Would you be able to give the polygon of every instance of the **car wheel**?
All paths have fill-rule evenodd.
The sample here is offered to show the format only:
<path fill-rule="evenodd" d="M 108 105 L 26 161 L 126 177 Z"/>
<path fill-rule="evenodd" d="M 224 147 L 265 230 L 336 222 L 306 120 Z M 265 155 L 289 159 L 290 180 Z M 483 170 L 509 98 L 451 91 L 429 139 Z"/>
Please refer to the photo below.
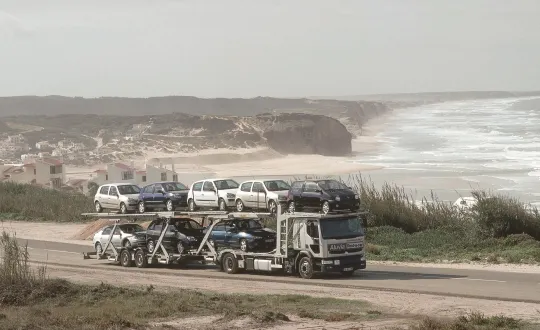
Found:
<path fill-rule="evenodd" d="M 143 250 L 141 249 L 140 249 L 136 251 L 135 256 L 135 265 L 139 268 L 145 268 L 148 266 L 148 262 L 147 257 Z"/>
<path fill-rule="evenodd" d="M 103 209 L 101 205 L 97 200 L 95 203 L 95 209 L 97 213 L 101 213 L 103 210 Z"/>
<path fill-rule="evenodd" d="M 293 201 L 289 202 L 288 207 L 289 214 L 290 213 L 294 213 L 295 211 L 295 203 L 296 202 Z"/>
<path fill-rule="evenodd" d="M 131 254 L 128 250 L 124 250 L 121 252 L 120 259 L 121 265 L 124 267 L 130 267 L 133 265 L 133 261 L 131 259 Z"/>
<path fill-rule="evenodd" d="M 174 207 L 172 200 L 167 200 L 166 205 L 166 210 L 170 212 L 174 211 L 175 208 Z"/>
<path fill-rule="evenodd" d="M 238 199 L 236 202 L 236 208 L 238 212 L 243 212 L 245 207 L 244 208 L 244 204 L 241 199 Z"/>
<path fill-rule="evenodd" d="M 193 199 L 190 199 L 188 203 L 188 209 L 190 212 L 194 212 L 196 209 L 196 205 Z"/>
<path fill-rule="evenodd" d="M 329 211 L 330 213 L 330 205 L 328 201 L 324 201 L 322 205 L 321 210 L 323 214 L 328 214 Z"/>
<path fill-rule="evenodd" d="M 98 241 L 95 245 L 95 250 L 98 257 L 101 255 L 103 250 L 102 249 L 102 245 Z"/>
<path fill-rule="evenodd" d="M 304 257 L 300 260 L 298 270 L 301 277 L 305 279 L 310 279 L 314 276 L 313 266 L 311 258 L 306 256 L 307 257 Z"/>
<path fill-rule="evenodd" d="M 239 243 L 240 243 L 240 247 L 241 251 L 246 252 L 247 252 L 248 248 L 248 244 L 246 239 L 241 239 Z"/>
<path fill-rule="evenodd" d="M 274 200 L 270 200 L 268 206 L 269 211 L 271 214 L 275 214 L 277 211 L 277 205 L 275 201 Z"/>
<path fill-rule="evenodd" d="M 139 202 L 138 207 L 139 214 L 140 212 L 141 214 L 146 212 L 146 208 L 144 202 L 140 201 L 142 202 Z"/>
<path fill-rule="evenodd" d="M 126 248 L 130 248 L 131 246 L 131 242 L 127 239 L 123 242 L 122 246 Z"/>
<path fill-rule="evenodd" d="M 147 244 L 147 248 L 149 253 L 153 253 L 155 248 L 155 244 L 153 240 L 148 240 Z"/>
<path fill-rule="evenodd" d="M 221 211 L 225 211 L 227 210 L 227 206 L 223 198 L 220 198 L 219 201 L 219 210 Z"/>
<path fill-rule="evenodd" d="M 126 203 L 121 203 L 120 206 L 120 213 L 122 214 L 126 214 L 128 213 L 127 208 L 125 204 Z"/>
<path fill-rule="evenodd" d="M 182 243 L 183 242 L 178 242 L 177 245 L 177 250 L 179 254 L 182 254 L 183 253 L 185 248 L 184 247 Z"/>
<path fill-rule="evenodd" d="M 229 274 L 234 274 L 238 272 L 238 262 L 234 255 L 230 253 L 226 253 L 222 260 L 223 269 Z"/>

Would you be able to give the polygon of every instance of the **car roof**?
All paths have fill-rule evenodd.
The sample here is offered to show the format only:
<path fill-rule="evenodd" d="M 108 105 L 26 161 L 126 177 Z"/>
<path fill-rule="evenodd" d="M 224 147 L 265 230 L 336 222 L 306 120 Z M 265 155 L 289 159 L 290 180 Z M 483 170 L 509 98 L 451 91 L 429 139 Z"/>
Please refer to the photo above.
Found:
<path fill-rule="evenodd" d="M 124 182 L 126 183 L 110 183 L 102 185 L 103 186 L 116 186 L 129 185 L 133 185 L 138 186 L 138 185 L 134 183 L 130 183 Z"/>

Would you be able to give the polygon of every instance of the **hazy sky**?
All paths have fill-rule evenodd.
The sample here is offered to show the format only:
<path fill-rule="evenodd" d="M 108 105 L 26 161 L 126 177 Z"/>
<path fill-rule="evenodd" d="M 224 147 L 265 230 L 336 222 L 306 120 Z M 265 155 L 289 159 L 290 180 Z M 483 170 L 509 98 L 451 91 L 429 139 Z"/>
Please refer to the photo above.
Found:
<path fill-rule="evenodd" d="M 223 0 L 0 0 L 0 96 L 10 95 L 125 96 L 191 95 L 200 97 L 311 96 L 334 96 L 379 93 L 468 90 L 540 90 L 540 0 L 534 0 L 402 0 L 340 1 L 336 0 L 276 1 L 250 0 L 243 1 Z"/>

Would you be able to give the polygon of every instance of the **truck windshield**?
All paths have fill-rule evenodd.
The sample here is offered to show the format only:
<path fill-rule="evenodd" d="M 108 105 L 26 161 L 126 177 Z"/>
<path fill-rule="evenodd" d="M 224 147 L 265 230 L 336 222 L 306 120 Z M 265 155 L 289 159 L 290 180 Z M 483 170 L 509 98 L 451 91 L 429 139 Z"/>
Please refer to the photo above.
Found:
<path fill-rule="evenodd" d="M 322 239 L 339 239 L 359 237 L 364 235 L 364 231 L 362 225 L 362 220 L 358 217 L 346 217 L 348 218 L 328 219 L 321 219 L 320 223 L 321 229 Z"/>

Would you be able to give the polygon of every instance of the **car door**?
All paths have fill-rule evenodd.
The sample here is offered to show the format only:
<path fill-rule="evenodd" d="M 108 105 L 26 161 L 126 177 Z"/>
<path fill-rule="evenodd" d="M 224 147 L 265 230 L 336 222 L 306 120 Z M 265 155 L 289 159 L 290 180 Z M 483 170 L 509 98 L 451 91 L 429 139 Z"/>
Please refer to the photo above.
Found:
<path fill-rule="evenodd" d="M 120 205 L 120 203 L 119 194 L 116 186 L 111 186 L 109 190 L 109 197 L 108 195 L 109 200 L 110 208 L 115 209 L 119 209 Z"/>
<path fill-rule="evenodd" d="M 237 221 L 228 221 L 225 225 L 225 229 L 224 233 L 223 244 L 226 246 L 234 247 L 238 247 L 239 243 L 236 242 L 237 232 Z"/>
<path fill-rule="evenodd" d="M 204 204 L 203 205 L 207 207 L 217 207 L 218 205 L 218 198 L 216 189 L 212 181 L 205 181 L 203 185 L 202 193 L 201 196 L 201 200 L 202 198 Z"/>
<path fill-rule="evenodd" d="M 107 243 L 111 234 L 112 228 L 112 226 L 108 226 L 103 230 L 99 240 L 102 247 L 103 248 L 105 248 L 105 246 Z"/>
<path fill-rule="evenodd" d="M 118 225 L 113 234 L 112 242 L 111 243 L 117 248 L 121 246 L 121 242 L 122 232 L 119 226 L 118 228 Z"/>
<path fill-rule="evenodd" d="M 188 196 L 188 198 L 193 198 L 194 201 L 197 206 L 204 206 L 204 202 L 202 196 L 202 189 L 204 181 L 200 181 L 193 184 L 192 192 L 193 196 Z"/>
<path fill-rule="evenodd" d="M 253 183 L 252 181 L 248 181 L 241 184 L 237 192 L 236 197 L 237 199 L 241 199 L 245 206 L 248 207 L 253 207 L 249 205 L 251 202 L 250 198 L 251 192 L 251 188 Z"/>
<path fill-rule="evenodd" d="M 109 191 L 109 187 L 111 186 L 102 186 L 100 189 L 98 196 L 98 198 L 97 198 L 99 202 L 102 206 L 104 208 L 110 208 L 109 195 L 108 197 Z"/>
<path fill-rule="evenodd" d="M 266 209 L 266 191 L 262 183 L 260 182 L 254 182 L 252 187 L 250 196 L 251 200 L 252 207 L 258 209 Z"/>
<path fill-rule="evenodd" d="M 319 207 L 321 194 L 320 193 L 320 187 L 314 182 L 306 182 L 304 185 L 303 190 L 301 196 L 302 203 L 304 207 L 315 208 L 315 207 Z"/>
<path fill-rule="evenodd" d="M 224 221 L 220 223 L 219 223 L 213 228 L 211 236 L 213 241 L 217 244 L 224 244 L 225 240 L 226 233 L 225 231 L 226 225 L 231 221 Z"/>
<path fill-rule="evenodd" d="M 147 238 L 147 240 L 150 239 L 158 241 L 157 240 L 158 236 L 159 238 L 159 233 L 158 233 L 156 238 L 156 226 L 158 222 L 158 220 L 155 220 L 151 222 L 147 228 L 146 234 Z"/>
<path fill-rule="evenodd" d="M 153 201 L 153 205 L 157 207 L 159 207 L 165 205 L 165 200 L 166 195 L 164 193 L 164 189 L 162 185 L 163 184 L 154 184 Z"/>

